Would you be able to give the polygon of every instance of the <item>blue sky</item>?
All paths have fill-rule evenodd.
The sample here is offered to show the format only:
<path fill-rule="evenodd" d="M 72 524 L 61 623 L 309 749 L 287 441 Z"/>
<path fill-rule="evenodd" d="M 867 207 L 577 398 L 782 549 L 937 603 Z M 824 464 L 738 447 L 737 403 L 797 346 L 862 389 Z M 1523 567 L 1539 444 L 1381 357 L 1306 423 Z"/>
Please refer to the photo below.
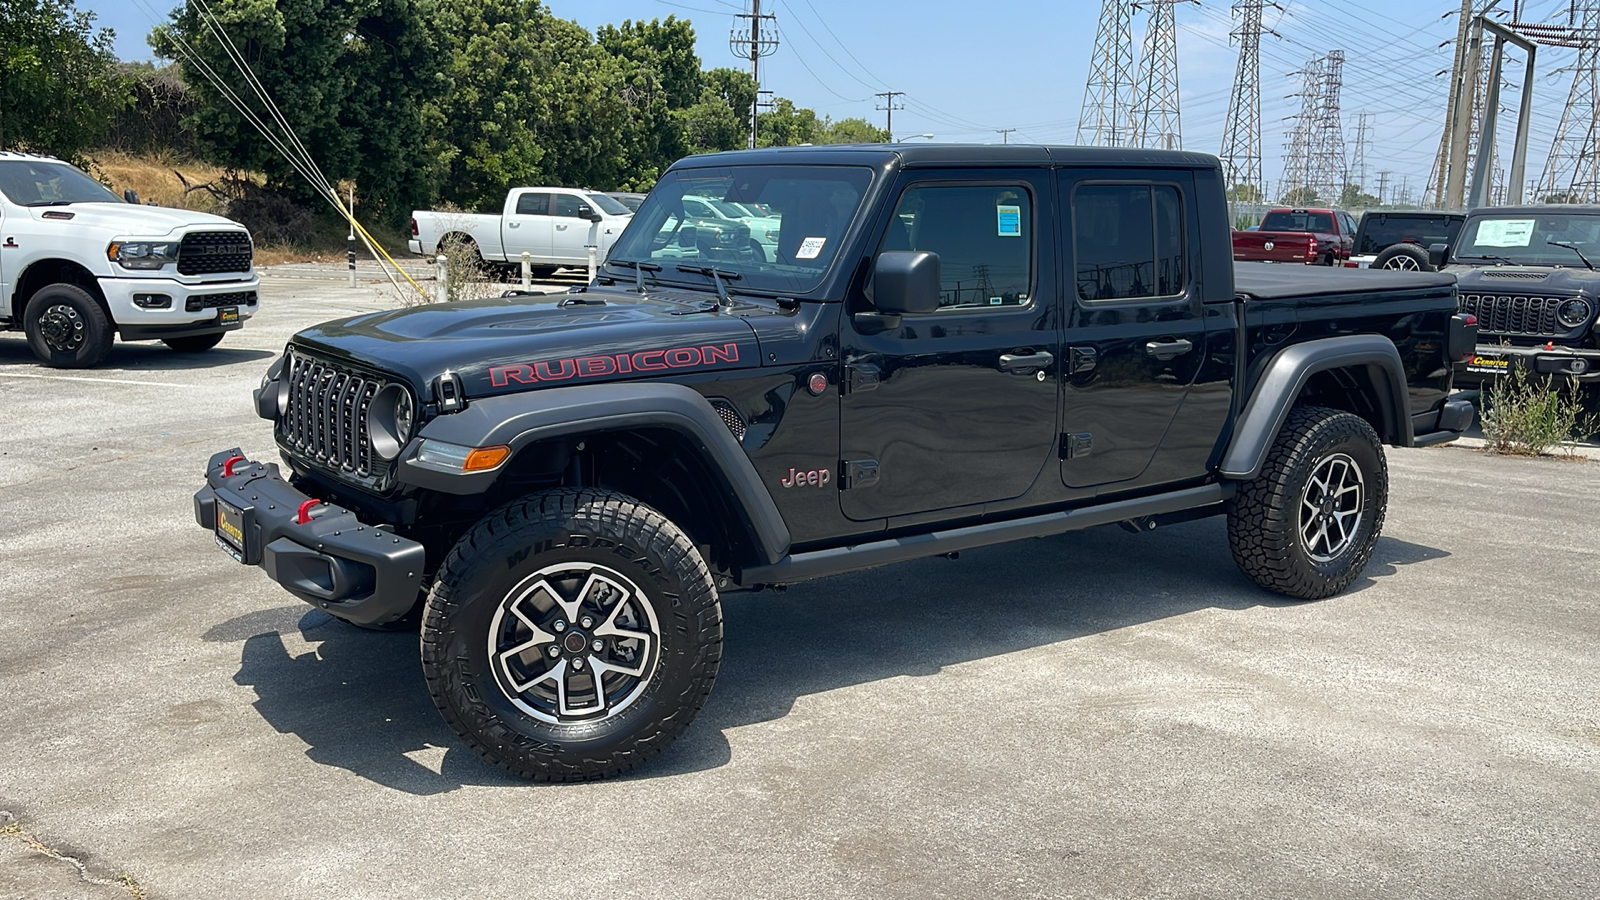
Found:
<path fill-rule="evenodd" d="M 763 63 L 762 86 L 835 119 L 856 116 L 884 124 L 873 93 L 887 89 L 907 92 L 893 118 L 896 135 L 933 133 L 939 141 L 999 141 L 995 128 L 1014 128 L 1010 141 L 1068 143 L 1074 141 L 1100 5 L 1096 0 L 1020 0 L 986 3 L 940 0 L 763 0 L 763 8 L 776 14 L 781 47 Z M 1338 48 L 1347 52 L 1342 107 L 1348 143 L 1353 146 L 1358 112 L 1366 110 L 1372 137 L 1366 153 L 1369 191 L 1386 170 L 1391 193 L 1405 181 L 1414 196 L 1430 172 L 1443 124 L 1447 78 L 1436 73 L 1450 68 L 1455 25 L 1460 0 L 1280 0 L 1281 10 L 1268 8 L 1266 24 L 1280 36 L 1263 38 L 1261 70 L 1266 179 L 1276 183 L 1282 172 L 1282 150 L 1299 104 L 1297 71 L 1305 60 Z M 1177 8 L 1183 138 L 1185 149 L 1219 153 L 1236 60 L 1229 0 L 1207 0 Z M 748 7 L 746 0 L 545 0 L 554 13 L 589 27 L 625 19 L 688 18 L 696 27 L 700 55 L 706 66 L 748 66 L 732 56 L 727 41 L 734 14 Z M 1537 178 L 1570 87 L 1570 76 L 1555 70 L 1571 62 L 1572 52 L 1543 47 L 1539 56 L 1528 178 Z M 153 23 L 148 9 L 170 9 L 171 0 L 78 0 L 118 33 L 117 50 L 126 60 L 151 57 L 144 37 Z M 1524 20 L 1563 23 L 1568 0 L 1522 0 Z M 1508 160 L 1514 110 L 1506 110 L 1501 139 Z M 1510 99 L 1520 81 L 1520 62 L 1508 79 Z M 1143 36 L 1144 16 L 1134 21 L 1135 42 Z"/>

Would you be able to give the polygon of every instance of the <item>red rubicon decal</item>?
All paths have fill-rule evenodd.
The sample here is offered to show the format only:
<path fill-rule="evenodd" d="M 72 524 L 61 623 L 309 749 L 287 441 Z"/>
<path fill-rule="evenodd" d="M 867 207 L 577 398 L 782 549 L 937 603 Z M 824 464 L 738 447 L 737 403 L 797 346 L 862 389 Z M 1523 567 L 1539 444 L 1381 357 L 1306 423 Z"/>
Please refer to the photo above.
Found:
<path fill-rule="evenodd" d="M 739 358 L 738 343 L 726 343 L 719 346 L 707 345 L 604 355 L 573 357 L 523 364 L 493 366 L 488 369 L 492 385 L 498 388 L 512 383 L 533 384 L 612 375 L 710 366 L 726 362 L 737 362 Z"/>

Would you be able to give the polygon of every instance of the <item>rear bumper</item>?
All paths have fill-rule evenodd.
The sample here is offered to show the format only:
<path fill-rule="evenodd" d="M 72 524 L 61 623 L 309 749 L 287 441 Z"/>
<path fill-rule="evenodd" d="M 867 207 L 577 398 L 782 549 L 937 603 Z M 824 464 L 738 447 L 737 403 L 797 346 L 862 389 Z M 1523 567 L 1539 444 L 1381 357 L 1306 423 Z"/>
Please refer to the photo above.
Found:
<path fill-rule="evenodd" d="M 1432 412 L 1420 415 L 1413 420 L 1414 437 L 1413 445 L 1420 447 L 1430 446 L 1455 440 L 1473 425 L 1477 413 L 1470 401 L 1464 398 L 1453 398 L 1446 401 L 1436 414 Z"/>
<path fill-rule="evenodd" d="M 197 525 L 217 535 L 220 503 L 237 514 L 236 546 L 216 536 L 219 547 L 242 564 L 257 566 L 291 594 L 338 617 L 362 625 L 381 624 L 402 618 L 417 602 L 426 560 L 423 545 L 360 521 L 352 511 L 319 503 L 283 480 L 276 465 L 250 462 L 236 449 L 213 454 L 207 466 L 206 483 L 193 497 Z M 310 501 L 307 522 L 299 522 L 301 508 Z M 225 474 L 227 460 L 237 458 L 230 475 Z"/>
<path fill-rule="evenodd" d="M 1519 366 L 1529 373 L 1539 376 L 1547 375 L 1564 377 L 1586 384 L 1600 381 L 1600 350 L 1560 347 L 1517 347 L 1479 344 L 1469 359 L 1456 365 L 1455 382 L 1458 386 L 1479 386 L 1509 373 L 1512 366 Z"/>
<path fill-rule="evenodd" d="M 420 239 L 410 239 L 407 244 L 408 250 L 412 253 L 420 256 L 425 254 L 424 253 Z"/>

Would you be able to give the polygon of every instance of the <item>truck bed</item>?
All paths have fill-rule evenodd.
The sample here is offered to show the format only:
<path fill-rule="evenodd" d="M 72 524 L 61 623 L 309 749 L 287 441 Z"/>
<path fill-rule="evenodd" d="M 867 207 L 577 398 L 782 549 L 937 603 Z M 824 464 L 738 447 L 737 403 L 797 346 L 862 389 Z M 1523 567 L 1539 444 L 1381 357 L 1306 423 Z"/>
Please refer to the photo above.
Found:
<path fill-rule="evenodd" d="M 1447 273 L 1429 273 L 1395 270 L 1357 269 L 1316 267 L 1292 267 L 1260 262 L 1236 262 L 1234 278 L 1236 295 L 1244 299 L 1261 300 L 1282 300 L 1295 298 L 1396 290 L 1451 287 L 1455 282 L 1455 275 Z"/>

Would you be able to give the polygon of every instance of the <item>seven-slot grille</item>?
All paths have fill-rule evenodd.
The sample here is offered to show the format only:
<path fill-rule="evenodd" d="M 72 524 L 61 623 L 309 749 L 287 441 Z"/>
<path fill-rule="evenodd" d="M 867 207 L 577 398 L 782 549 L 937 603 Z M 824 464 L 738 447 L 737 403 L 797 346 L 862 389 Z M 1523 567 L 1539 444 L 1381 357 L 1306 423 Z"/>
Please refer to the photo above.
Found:
<path fill-rule="evenodd" d="M 187 312 L 194 312 L 228 306 L 254 306 L 257 302 L 257 295 L 255 291 L 247 291 L 188 297 L 184 306 Z"/>
<path fill-rule="evenodd" d="M 177 266 L 179 273 L 186 275 L 209 274 L 229 272 L 248 272 L 251 268 L 253 257 L 253 245 L 247 233 L 226 231 L 222 232 L 193 232 L 184 236 L 180 244 Z"/>
<path fill-rule="evenodd" d="M 1568 298 L 1482 295 L 1462 293 L 1459 297 L 1459 311 L 1477 316 L 1481 330 L 1486 333 L 1557 337 L 1569 330 L 1559 325 L 1556 312 Z"/>
<path fill-rule="evenodd" d="M 286 374 L 289 391 L 287 409 L 280 422 L 283 441 L 297 453 L 325 467 L 365 477 L 371 475 L 373 458 L 366 427 L 368 411 L 373 398 L 384 384 L 380 379 L 291 349 Z"/>

